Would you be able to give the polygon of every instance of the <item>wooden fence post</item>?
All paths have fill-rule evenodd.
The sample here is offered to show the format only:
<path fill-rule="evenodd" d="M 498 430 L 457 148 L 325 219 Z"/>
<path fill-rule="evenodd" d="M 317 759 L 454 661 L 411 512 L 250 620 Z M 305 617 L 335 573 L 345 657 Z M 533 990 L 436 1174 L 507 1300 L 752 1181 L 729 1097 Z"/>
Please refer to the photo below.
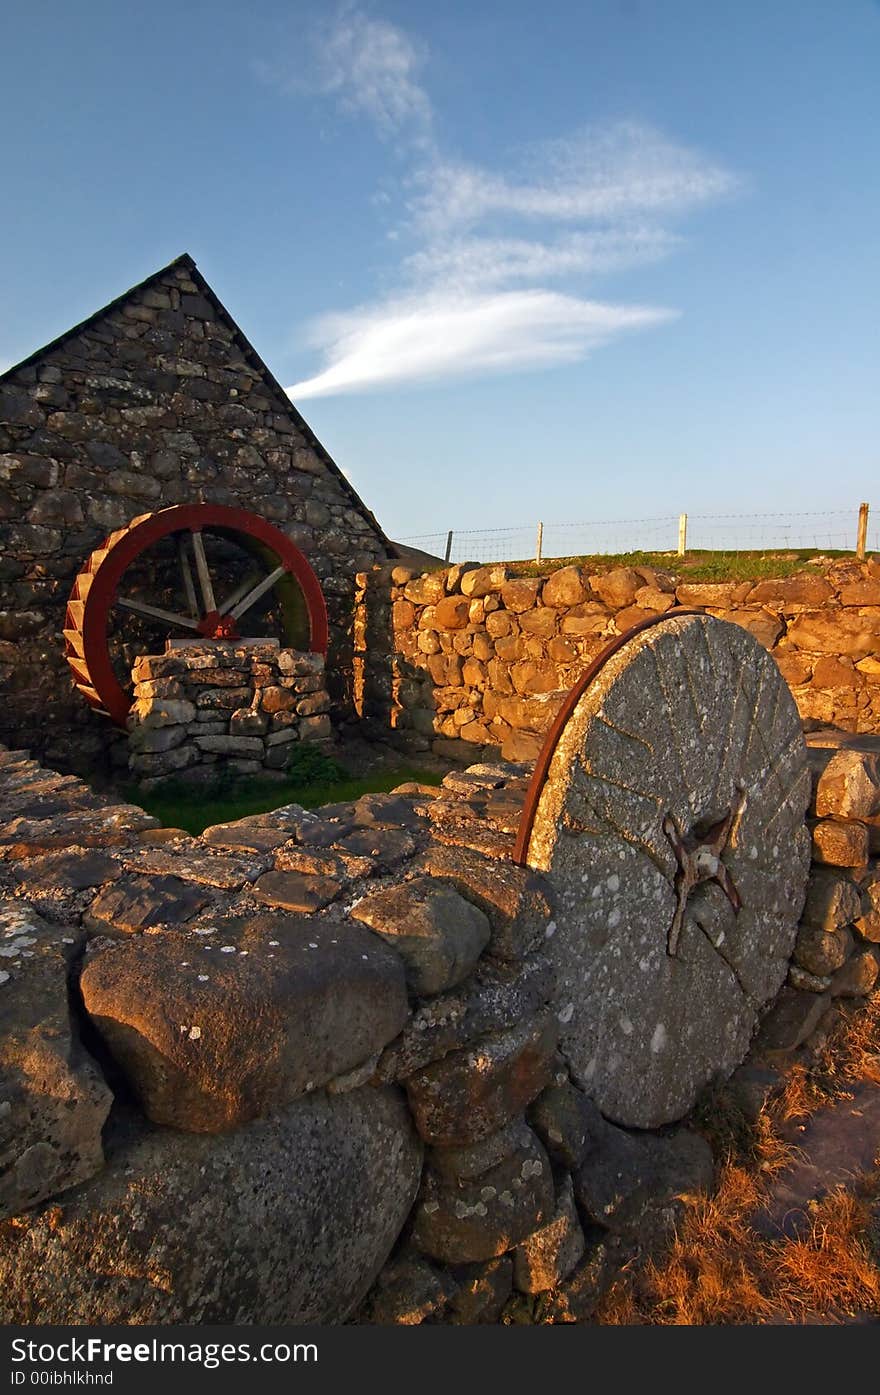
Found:
<path fill-rule="evenodd" d="M 856 556 L 858 560 L 865 561 L 867 546 L 867 535 L 869 508 L 869 504 L 865 502 L 860 504 L 858 522 Z"/>
<path fill-rule="evenodd" d="M 687 542 L 687 522 L 688 516 L 685 512 L 679 515 L 678 555 L 679 557 L 684 556 L 686 552 Z"/>
<path fill-rule="evenodd" d="M 535 559 L 535 563 L 540 563 L 542 559 L 543 529 L 543 522 L 539 522 L 537 526 L 536 552 Z"/>
<path fill-rule="evenodd" d="M 448 530 L 444 559 L 447 563 L 450 561 L 453 537 L 453 530 Z"/>

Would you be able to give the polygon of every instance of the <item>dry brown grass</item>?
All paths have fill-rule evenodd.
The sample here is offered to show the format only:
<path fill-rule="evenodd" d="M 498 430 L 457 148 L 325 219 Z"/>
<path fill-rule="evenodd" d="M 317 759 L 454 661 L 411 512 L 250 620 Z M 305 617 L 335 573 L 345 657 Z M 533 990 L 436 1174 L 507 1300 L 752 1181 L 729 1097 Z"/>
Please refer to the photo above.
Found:
<path fill-rule="evenodd" d="M 798 1239 L 767 1240 L 749 1223 L 764 1201 L 769 1182 L 797 1156 L 780 1132 L 788 1122 L 807 1118 L 819 1108 L 845 1096 L 857 1080 L 880 1080 L 880 996 L 870 1002 L 843 1010 L 812 1062 L 792 1069 L 780 1094 L 761 1112 L 752 1130 L 746 1132 L 729 1095 L 719 1092 L 697 1120 L 725 1158 L 714 1195 L 686 1199 L 686 1213 L 668 1253 L 625 1274 L 604 1299 L 593 1320 L 602 1325 L 837 1324 L 866 1313 L 880 1315 L 880 1171 L 860 1178 L 849 1189 L 837 1188 L 810 1209 L 810 1230 Z M 705 1128 L 707 1115 L 712 1117 L 713 1129 Z"/>

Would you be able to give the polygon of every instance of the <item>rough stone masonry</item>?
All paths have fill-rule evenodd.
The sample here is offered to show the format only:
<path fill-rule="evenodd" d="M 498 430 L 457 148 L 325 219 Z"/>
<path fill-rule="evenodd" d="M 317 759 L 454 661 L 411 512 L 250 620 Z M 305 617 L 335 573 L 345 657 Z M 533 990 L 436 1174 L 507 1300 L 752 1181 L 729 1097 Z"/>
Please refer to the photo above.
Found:
<path fill-rule="evenodd" d="M 220 772 L 239 777 L 269 771 L 284 772 L 296 742 L 328 742 L 333 735 L 328 713 L 331 702 L 324 686 L 324 655 L 280 648 L 277 640 L 254 641 L 216 641 L 203 645 L 170 641 L 165 653 L 137 658 L 133 670 L 134 698 L 129 716 L 129 769 L 145 790 L 186 773 L 187 780 L 215 778 Z"/>
<path fill-rule="evenodd" d="M 511 565 L 464 563 L 419 575 L 407 566 L 385 564 L 359 576 L 358 603 L 364 619 L 356 646 L 356 663 L 363 667 L 363 713 L 377 731 L 389 733 L 410 749 L 430 749 L 467 762 L 468 753 L 494 745 L 507 760 L 534 759 L 563 698 L 606 645 L 633 625 L 676 607 L 698 608 L 747 630 L 770 652 L 791 689 L 805 726 L 871 733 L 880 730 L 880 561 L 830 560 L 803 574 L 754 582 L 695 583 L 661 568 L 549 566 L 544 576 L 519 576 Z"/>
<path fill-rule="evenodd" d="M 0 717 L 0 739 L 40 753 L 62 768 L 90 769 L 104 758 L 108 741 L 106 721 L 92 714 L 72 686 L 62 653 L 65 604 L 80 565 L 111 531 L 150 510 L 173 504 L 206 502 L 250 509 L 283 529 L 306 555 L 321 582 L 331 622 L 327 681 L 337 717 L 352 711 L 352 614 L 355 572 L 389 555 L 388 543 L 375 520 L 188 257 L 181 257 L 16 367 L 0 375 L 0 684 L 5 692 Z"/>
<path fill-rule="evenodd" d="M 609 1120 L 570 1070 L 553 947 L 558 931 L 553 878 L 510 861 L 530 768 L 497 763 L 450 774 L 439 789 L 414 786 L 309 813 L 295 805 L 206 830 L 198 839 L 164 828 L 135 806 L 109 804 L 77 779 L 44 769 L 21 751 L 0 751 L 0 1080 L 0 1314 L 9 1322 L 572 1322 L 587 1319 L 623 1264 L 667 1238 L 681 1211 L 680 1195 L 712 1187 L 714 1164 L 707 1143 L 684 1122 L 634 1131 Z M 878 975 L 876 825 L 880 825 L 879 758 L 867 739 L 818 733 L 810 737 L 812 866 L 786 983 L 761 1019 L 750 1059 L 731 1082 L 752 1102 L 821 1034 L 836 1000 L 870 993 Z"/>

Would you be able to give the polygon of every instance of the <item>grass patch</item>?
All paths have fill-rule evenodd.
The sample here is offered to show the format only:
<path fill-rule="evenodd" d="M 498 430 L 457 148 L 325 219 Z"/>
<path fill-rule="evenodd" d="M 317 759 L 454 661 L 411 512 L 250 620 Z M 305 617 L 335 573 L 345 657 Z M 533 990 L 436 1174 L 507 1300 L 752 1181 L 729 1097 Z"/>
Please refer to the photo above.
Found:
<path fill-rule="evenodd" d="M 839 550 L 819 552 L 814 548 L 767 551 L 724 551 L 694 550 L 681 557 L 674 553 L 637 551 L 628 553 L 591 555 L 546 559 L 540 563 L 522 561 L 509 564 L 512 573 L 517 576 L 530 577 L 545 576 L 562 567 L 572 565 L 587 567 L 596 571 L 605 571 L 618 567 L 645 567 L 673 573 L 683 581 L 740 581 L 784 578 L 801 572 L 820 573 L 823 566 L 810 560 L 820 555 L 824 558 L 852 557 L 852 553 Z"/>
<path fill-rule="evenodd" d="M 354 801 L 364 794 L 388 792 L 401 783 L 413 781 L 423 784 L 439 785 L 443 774 L 405 766 L 394 769 L 383 769 L 364 776 L 354 777 L 332 761 L 337 773 L 332 777 L 307 778 L 295 773 L 283 781 L 268 781 L 257 776 L 226 782 L 207 788 L 188 785 L 182 780 L 156 791 L 145 792 L 135 787 L 125 790 L 126 797 L 155 817 L 166 827 L 180 828 L 193 835 L 198 835 L 207 827 L 266 812 L 293 803 L 309 808 L 316 808 L 326 804 Z"/>
<path fill-rule="evenodd" d="M 880 1081 L 880 992 L 864 1004 L 841 1006 L 838 1019 L 810 1065 L 795 1065 L 782 1089 L 747 1127 L 726 1087 L 721 1087 L 705 1099 L 690 1122 L 708 1137 L 723 1160 L 715 1194 L 683 1199 L 688 1207 L 674 1241 L 664 1255 L 625 1272 L 603 1299 L 593 1320 L 600 1325 L 645 1325 L 838 1324 L 849 1318 L 880 1312 L 880 1171 L 875 1169 L 832 1191 L 810 1209 L 810 1228 L 798 1239 L 767 1240 L 750 1225 L 766 1196 L 768 1184 L 793 1161 L 796 1152 L 781 1134 L 788 1121 L 807 1118 L 818 1109 L 847 1098 L 854 1081 Z"/>

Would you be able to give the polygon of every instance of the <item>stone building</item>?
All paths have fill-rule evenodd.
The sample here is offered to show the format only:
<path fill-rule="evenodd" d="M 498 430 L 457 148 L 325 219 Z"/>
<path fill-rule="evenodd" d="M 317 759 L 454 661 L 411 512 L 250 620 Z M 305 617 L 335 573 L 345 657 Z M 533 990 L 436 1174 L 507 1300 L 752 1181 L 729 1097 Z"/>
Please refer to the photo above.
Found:
<path fill-rule="evenodd" d="M 207 503 L 243 507 L 276 525 L 302 550 L 320 580 L 328 609 L 330 638 L 327 667 L 334 717 L 346 716 L 351 704 L 354 576 L 360 570 L 395 554 L 379 525 L 197 269 L 191 257 L 183 255 L 0 376 L 0 690 L 0 742 L 27 747 L 62 767 L 90 765 L 108 745 L 107 720 L 92 713 L 75 690 L 62 650 L 66 605 L 78 569 L 107 535 L 142 514 L 174 504 Z"/>

